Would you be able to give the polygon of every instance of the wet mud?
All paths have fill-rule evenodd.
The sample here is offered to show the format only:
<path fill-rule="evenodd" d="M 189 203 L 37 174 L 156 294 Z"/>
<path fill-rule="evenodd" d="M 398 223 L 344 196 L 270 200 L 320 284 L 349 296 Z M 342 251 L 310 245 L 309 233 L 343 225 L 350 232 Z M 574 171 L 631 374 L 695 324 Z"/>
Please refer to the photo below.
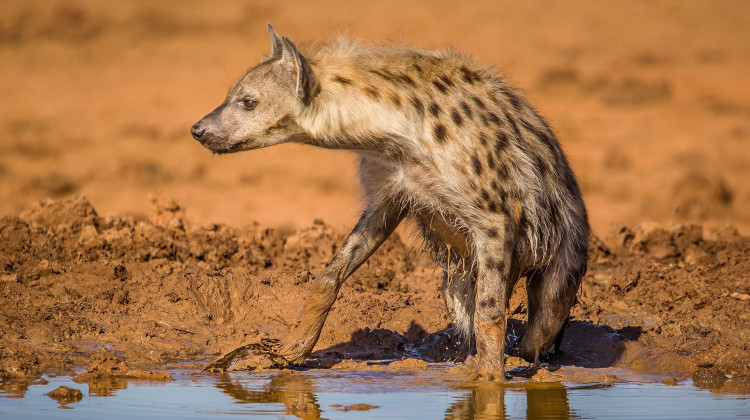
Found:
<path fill-rule="evenodd" d="M 141 220 L 128 216 L 101 216 L 84 197 L 43 201 L 21 213 L 0 219 L 0 297 L 3 321 L 0 325 L 0 372 L 3 386 L 14 387 L 19 377 L 35 377 L 46 371 L 64 373 L 76 366 L 89 366 L 76 381 L 116 381 L 126 378 L 169 380 L 165 369 L 179 367 L 198 369 L 211 359 L 242 344 L 282 337 L 299 312 L 311 282 L 330 259 L 346 233 L 319 221 L 304 229 L 284 231 L 255 225 L 243 228 L 194 223 L 184 217 L 184 209 L 172 199 L 154 198 L 151 216 Z M 697 386 L 747 393 L 750 370 L 750 318 L 747 307 L 750 240 L 730 227 L 711 231 L 694 224 L 668 228 L 650 224 L 618 228 L 602 239 L 593 236 L 589 271 L 585 278 L 559 354 L 539 368 L 512 357 L 507 360 L 510 378 L 535 381 L 607 382 L 642 373 L 677 381 L 692 378 Z M 468 347 L 451 330 L 440 295 L 439 270 L 425 254 L 394 236 L 343 287 L 307 367 L 313 369 L 407 371 L 426 369 L 430 363 L 465 361 Z M 526 308 L 524 284 L 520 281 L 509 308 L 509 341 L 523 332 Z M 472 373 L 459 365 L 450 372 L 468 379 Z M 234 369 L 259 368 L 251 362 Z"/>

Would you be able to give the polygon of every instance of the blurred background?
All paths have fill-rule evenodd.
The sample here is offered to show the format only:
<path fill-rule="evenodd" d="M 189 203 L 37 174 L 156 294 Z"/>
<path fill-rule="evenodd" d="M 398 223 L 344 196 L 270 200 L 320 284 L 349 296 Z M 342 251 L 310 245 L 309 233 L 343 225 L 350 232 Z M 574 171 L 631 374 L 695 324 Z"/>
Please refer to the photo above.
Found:
<path fill-rule="evenodd" d="M 713 228 L 729 223 L 750 234 L 750 5 L 747 1 L 478 1 L 474 2 L 385 0 L 374 2 L 184 1 L 2 0 L 0 10 L 0 216 L 19 212 L 41 198 L 86 195 L 101 214 L 126 213 L 145 217 L 150 208 L 149 195 L 175 197 L 193 221 L 241 226 L 257 221 L 263 225 L 286 228 L 306 226 L 318 217 L 333 225 L 352 225 L 361 207 L 355 159 L 351 153 L 288 145 L 228 156 L 213 156 L 189 136 L 189 127 L 221 102 L 232 82 L 269 52 L 266 21 L 297 43 L 326 41 L 342 33 L 365 42 L 404 42 L 425 48 L 456 47 L 495 67 L 531 99 L 555 129 L 583 188 L 595 232 L 606 233 L 616 221 L 631 224 L 650 221 L 666 224 L 697 222 Z"/>

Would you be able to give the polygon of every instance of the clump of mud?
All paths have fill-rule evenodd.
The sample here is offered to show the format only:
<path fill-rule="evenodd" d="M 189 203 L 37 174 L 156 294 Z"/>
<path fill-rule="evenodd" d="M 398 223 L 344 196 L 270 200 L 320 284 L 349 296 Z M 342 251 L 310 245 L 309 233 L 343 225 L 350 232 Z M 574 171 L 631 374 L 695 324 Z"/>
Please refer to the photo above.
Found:
<path fill-rule="evenodd" d="M 82 393 L 79 389 L 72 388 L 65 386 L 60 386 L 54 390 L 46 394 L 46 395 L 55 400 L 62 405 L 80 401 L 82 398 Z"/>
<path fill-rule="evenodd" d="M 280 338 L 298 315 L 310 283 L 332 257 L 347 233 L 320 222 L 295 232 L 283 232 L 255 225 L 241 228 L 191 223 L 174 200 L 155 199 L 153 213 L 146 221 L 119 215 L 101 217 L 85 198 L 44 201 L 17 216 L 0 218 L 0 318 L 0 377 L 35 376 L 48 369 L 64 371 L 73 366 L 89 365 L 89 375 L 146 376 L 177 363 L 202 362 L 240 345 L 264 338 Z M 589 268 L 560 353 L 551 363 L 591 368 L 622 367 L 643 372 L 678 372 L 703 376 L 709 370 L 727 378 L 750 374 L 750 278 L 750 240 L 731 228 L 708 232 L 693 224 L 668 229 L 653 224 L 634 227 L 623 226 L 603 240 L 593 237 Z M 469 347 L 450 331 L 439 289 L 439 271 L 429 259 L 393 237 L 348 281 L 332 311 L 309 366 L 332 366 L 342 359 L 420 359 L 426 361 L 463 361 Z M 521 281 L 510 305 L 509 333 L 515 338 L 525 330 L 525 294 Z M 416 360 L 393 365 L 400 369 L 424 368 Z"/>

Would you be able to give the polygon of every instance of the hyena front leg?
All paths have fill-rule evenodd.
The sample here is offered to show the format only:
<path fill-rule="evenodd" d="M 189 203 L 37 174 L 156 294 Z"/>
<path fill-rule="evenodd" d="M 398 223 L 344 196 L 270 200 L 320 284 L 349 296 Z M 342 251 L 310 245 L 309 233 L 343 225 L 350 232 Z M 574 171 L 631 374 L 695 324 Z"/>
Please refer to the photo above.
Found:
<path fill-rule="evenodd" d="M 365 262 L 390 235 L 404 217 L 403 212 L 392 206 L 385 205 L 378 207 L 372 206 L 365 210 L 357 224 L 320 278 L 314 282 L 311 293 L 304 307 L 300 320 L 291 330 L 288 336 L 282 340 L 277 353 L 282 359 L 276 361 L 279 365 L 297 364 L 302 363 L 311 352 L 318 339 L 329 311 L 336 299 L 339 289 L 344 282 L 359 266 Z"/>
<path fill-rule="evenodd" d="M 311 294 L 305 304 L 300 319 L 292 328 L 287 336 L 281 340 L 267 340 L 242 346 L 233 350 L 204 368 L 204 370 L 225 370 L 236 360 L 252 353 L 260 354 L 269 358 L 280 367 L 303 363 L 316 344 L 329 311 L 336 299 L 339 290 L 344 281 L 383 243 L 398 225 L 405 215 L 395 207 L 386 205 L 378 206 L 370 205 L 364 212 L 359 221 L 320 278 L 313 283 Z"/>
<path fill-rule="evenodd" d="M 519 278 L 519 267 L 513 251 L 516 237 L 513 230 L 507 225 L 496 230 L 492 229 L 492 235 L 479 235 L 475 236 L 476 256 L 476 304 L 474 318 L 474 329 L 476 344 L 476 368 L 479 374 L 488 379 L 501 381 L 505 379 L 504 364 L 504 358 L 506 327 L 506 314 L 507 304 L 513 286 Z"/>
<path fill-rule="evenodd" d="M 287 336 L 281 340 L 265 340 L 260 343 L 252 343 L 233 350 L 204 368 L 204 370 L 226 370 L 235 360 L 243 357 L 250 353 L 259 353 L 269 358 L 277 365 L 281 367 L 302 363 L 311 352 L 318 339 L 329 311 L 335 301 L 341 285 L 359 266 L 365 262 L 390 235 L 404 217 L 403 212 L 389 205 L 375 206 L 371 205 L 365 210 L 357 224 L 322 275 L 313 284 L 310 296 L 306 302 L 299 320 L 292 328 Z"/>

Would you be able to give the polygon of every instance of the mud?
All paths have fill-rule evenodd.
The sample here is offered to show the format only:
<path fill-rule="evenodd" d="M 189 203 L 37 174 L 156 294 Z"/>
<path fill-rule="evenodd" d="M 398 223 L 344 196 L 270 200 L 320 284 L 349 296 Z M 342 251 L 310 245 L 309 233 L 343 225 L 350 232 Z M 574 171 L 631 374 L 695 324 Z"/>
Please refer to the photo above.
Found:
<path fill-rule="evenodd" d="M 65 386 L 61 386 L 46 394 L 51 398 L 55 400 L 63 406 L 67 404 L 77 402 L 81 400 L 83 396 L 81 391 L 78 389 L 72 388 Z"/>
<path fill-rule="evenodd" d="M 253 226 L 242 228 L 195 223 L 184 217 L 183 208 L 172 199 L 154 199 L 150 217 L 143 220 L 122 216 L 101 217 L 84 197 L 43 201 L 18 215 L 0 219 L 0 272 L 0 305 L 3 309 L 0 330 L 0 368 L 3 378 L 38 375 L 45 371 L 66 372 L 78 365 L 89 366 L 79 381 L 105 377 L 133 377 L 152 380 L 170 379 L 162 370 L 192 364 L 193 368 L 239 345 L 282 336 L 297 316 L 311 281 L 330 259 L 346 233 L 319 222 L 301 230 L 285 231 Z M 510 376 L 541 381 L 588 381 L 615 380 L 615 371 L 673 374 L 713 389 L 743 389 L 743 377 L 750 374 L 750 318 L 744 296 L 750 291 L 750 240 L 731 227 L 707 231 L 696 224 L 665 228 L 651 224 L 632 227 L 621 226 L 603 239 L 593 238 L 589 269 L 559 353 L 541 370 L 509 357 Z M 427 362 L 463 362 L 467 348 L 449 327 L 439 290 L 439 270 L 424 254 L 393 236 L 347 283 L 333 308 L 308 367 L 399 371 L 427 368 Z M 510 340 L 525 328 L 525 290 L 520 284 L 511 301 L 509 326 Z"/>

